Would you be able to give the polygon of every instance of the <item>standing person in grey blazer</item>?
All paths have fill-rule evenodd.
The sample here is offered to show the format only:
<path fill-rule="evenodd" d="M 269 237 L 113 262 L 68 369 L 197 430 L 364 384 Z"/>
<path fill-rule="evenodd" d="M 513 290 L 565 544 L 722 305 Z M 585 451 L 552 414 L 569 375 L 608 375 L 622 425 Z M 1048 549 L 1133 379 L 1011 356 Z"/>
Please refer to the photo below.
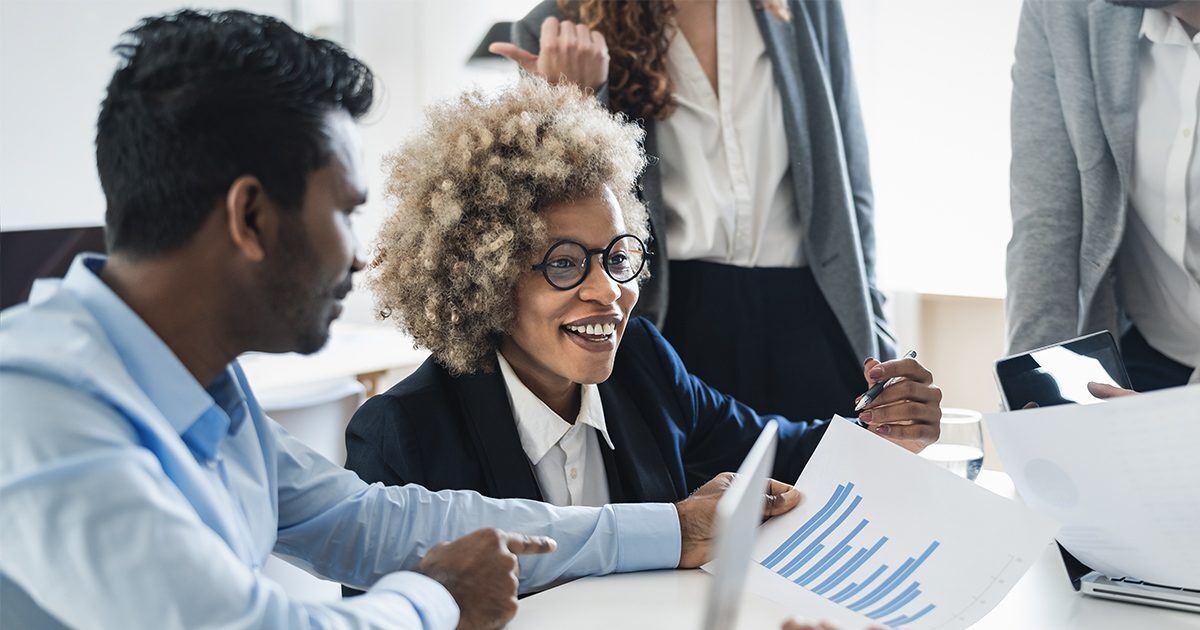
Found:
<path fill-rule="evenodd" d="M 1149 390 L 1200 381 L 1200 233 L 1200 157 L 1196 138 L 1200 93 L 1200 2 L 1163 0 L 1026 0 L 1022 11 L 1013 73 L 1011 190 L 1013 233 L 1007 252 L 1009 349 L 1014 353 L 1105 328 L 1117 335 L 1134 389 Z"/>
<path fill-rule="evenodd" d="M 651 215 L 654 256 L 638 312 L 657 324 L 692 370 L 710 384 L 765 412 L 808 418 L 852 413 L 855 397 L 866 387 L 860 367 L 866 357 L 894 358 L 894 343 L 883 312 L 883 294 L 875 287 L 873 210 L 866 144 L 840 3 L 827 0 L 544 0 L 513 27 L 513 44 L 494 44 L 492 49 L 553 82 L 567 80 L 595 90 L 597 98 L 645 126 L 645 151 L 654 158 L 640 180 L 640 193 Z"/>

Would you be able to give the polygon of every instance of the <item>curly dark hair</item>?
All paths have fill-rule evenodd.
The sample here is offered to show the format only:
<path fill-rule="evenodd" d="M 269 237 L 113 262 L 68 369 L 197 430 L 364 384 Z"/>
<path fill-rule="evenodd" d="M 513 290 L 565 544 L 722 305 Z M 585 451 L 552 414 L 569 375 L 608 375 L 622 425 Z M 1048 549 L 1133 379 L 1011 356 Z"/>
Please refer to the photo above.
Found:
<path fill-rule="evenodd" d="M 666 69 L 666 58 L 673 29 L 673 17 L 676 11 L 673 0 L 557 0 L 564 16 L 603 34 L 609 47 L 610 63 L 608 83 L 611 108 L 634 118 L 665 119 L 674 110 L 673 83 Z"/>
<path fill-rule="evenodd" d="M 551 85 L 536 77 L 527 77 L 515 85 L 492 94 L 474 91 L 430 108 L 424 126 L 387 158 L 388 181 L 385 192 L 393 211 L 380 229 L 368 280 L 381 317 L 391 317 L 440 363 L 456 374 L 486 370 L 500 338 L 515 322 L 517 282 L 549 244 L 540 210 L 555 203 L 576 199 L 609 188 L 615 196 L 628 231 L 645 241 L 649 238 L 648 212 L 635 196 L 634 185 L 646 161 L 640 146 L 643 130 L 620 115 L 611 113 L 573 84 Z"/>
<path fill-rule="evenodd" d="M 676 28 L 674 22 L 676 7 L 674 0 L 557 0 L 560 11 L 566 18 L 584 25 L 603 34 L 608 45 L 610 58 L 608 83 L 610 107 L 631 117 L 664 120 L 675 109 L 674 86 L 666 67 L 668 49 Z M 780 20 L 790 22 L 792 16 L 787 0 L 758 0 L 757 6 Z"/>
<path fill-rule="evenodd" d="M 97 123 L 96 162 L 106 201 L 106 236 L 109 250 L 138 255 L 163 254 L 183 244 L 196 232 L 236 177 L 256 175 L 273 201 L 288 209 L 298 209 L 304 196 L 306 176 L 330 160 L 323 124 L 328 112 L 341 109 L 357 119 L 366 113 L 373 101 L 374 79 L 370 70 L 335 43 L 303 35 L 275 18 L 239 11 L 184 11 L 147 18 L 125 33 L 124 40 L 113 49 L 122 61 L 108 86 Z"/>

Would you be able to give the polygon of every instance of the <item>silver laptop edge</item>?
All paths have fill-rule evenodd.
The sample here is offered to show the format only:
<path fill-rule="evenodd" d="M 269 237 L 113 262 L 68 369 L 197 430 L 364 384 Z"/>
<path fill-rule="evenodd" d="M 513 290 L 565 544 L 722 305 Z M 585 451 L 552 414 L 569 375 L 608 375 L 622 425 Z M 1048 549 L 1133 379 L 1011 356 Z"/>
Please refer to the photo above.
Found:
<path fill-rule="evenodd" d="M 704 630 L 728 630 L 735 627 L 744 588 L 745 579 L 750 567 L 753 550 L 765 503 L 768 478 L 775 459 L 778 425 L 772 420 L 763 430 L 737 471 L 737 475 L 725 492 L 717 505 L 713 554 L 714 571 L 703 624 Z"/>

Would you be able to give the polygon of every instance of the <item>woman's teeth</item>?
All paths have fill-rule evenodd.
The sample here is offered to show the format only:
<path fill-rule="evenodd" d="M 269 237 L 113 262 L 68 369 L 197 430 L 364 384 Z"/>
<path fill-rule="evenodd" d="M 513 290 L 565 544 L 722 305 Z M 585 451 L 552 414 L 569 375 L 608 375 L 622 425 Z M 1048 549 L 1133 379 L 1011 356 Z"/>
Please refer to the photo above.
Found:
<path fill-rule="evenodd" d="M 591 324 L 583 326 L 573 325 L 566 325 L 565 328 L 575 333 L 593 336 L 607 336 L 615 333 L 615 324 Z"/>

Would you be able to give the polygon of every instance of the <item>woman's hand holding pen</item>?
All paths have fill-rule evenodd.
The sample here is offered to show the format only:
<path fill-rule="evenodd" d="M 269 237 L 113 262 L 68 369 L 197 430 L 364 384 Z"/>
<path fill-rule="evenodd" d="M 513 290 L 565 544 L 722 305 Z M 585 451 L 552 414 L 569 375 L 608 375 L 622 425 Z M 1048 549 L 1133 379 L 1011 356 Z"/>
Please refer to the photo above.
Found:
<path fill-rule="evenodd" d="M 871 385 L 893 378 L 898 380 L 887 387 L 860 412 L 859 420 L 875 433 L 913 452 L 918 452 L 938 440 L 940 429 L 942 391 L 933 382 L 933 375 L 914 358 L 903 358 L 882 363 L 872 358 L 864 363 L 864 376 Z"/>

